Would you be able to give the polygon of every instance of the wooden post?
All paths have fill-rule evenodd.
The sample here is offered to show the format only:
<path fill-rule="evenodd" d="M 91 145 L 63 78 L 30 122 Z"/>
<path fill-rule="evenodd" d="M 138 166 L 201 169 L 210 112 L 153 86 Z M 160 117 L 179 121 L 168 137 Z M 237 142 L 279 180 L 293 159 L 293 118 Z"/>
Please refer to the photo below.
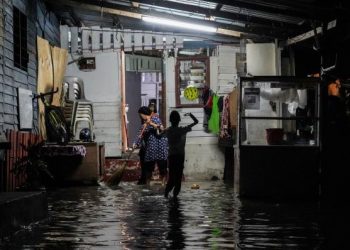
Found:
<path fill-rule="evenodd" d="M 126 98 L 125 89 L 125 54 L 122 50 L 120 53 L 119 73 L 120 71 L 120 81 L 121 101 L 121 121 L 122 141 L 122 152 L 126 152 L 126 151 L 128 147 L 128 141 L 126 127 L 127 126 L 126 121 L 126 116 L 125 107 L 126 103 L 125 98 Z"/>

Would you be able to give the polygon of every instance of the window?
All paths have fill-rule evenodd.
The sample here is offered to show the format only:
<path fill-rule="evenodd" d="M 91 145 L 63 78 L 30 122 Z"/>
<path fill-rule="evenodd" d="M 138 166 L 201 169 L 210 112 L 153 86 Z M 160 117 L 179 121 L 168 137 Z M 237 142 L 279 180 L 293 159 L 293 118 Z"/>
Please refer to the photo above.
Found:
<path fill-rule="evenodd" d="M 176 82 L 175 80 L 176 88 L 176 107 L 203 107 L 203 101 L 201 98 L 202 93 L 206 87 L 210 87 L 209 79 L 210 79 L 209 72 L 210 74 L 209 65 L 209 57 L 178 57 L 176 65 Z M 186 96 L 186 90 L 190 94 Z M 193 92 L 193 95 L 190 93 Z"/>
<path fill-rule="evenodd" d="M 27 18 L 25 14 L 21 12 L 18 8 L 14 7 L 13 8 L 13 32 L 14 54 L 14 66 L 23 70 L 27 71 L 28 58 L 27 45 Z"/>

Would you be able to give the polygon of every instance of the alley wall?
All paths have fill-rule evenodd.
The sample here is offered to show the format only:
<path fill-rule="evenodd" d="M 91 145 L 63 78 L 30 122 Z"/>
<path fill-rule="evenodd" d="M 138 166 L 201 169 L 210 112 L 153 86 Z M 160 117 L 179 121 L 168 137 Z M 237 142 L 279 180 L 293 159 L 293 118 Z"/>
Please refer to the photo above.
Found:
<path fill-rule="evenodd" d="M 78 66 L 74 61 L 78 56 L 72 54 L 69 58 L 69 64 L 66 71 L 66 76 L 76 76 L 81 78 L 84 82 L 84 86 L 85 98 L 93 102 L 94 124 L 95 141 L 100 142 L 105 144 L 105 156 L 110 157 L 120 157 L 122 152 L 121 130 L 121 100 L 119 72 L 120 52 L 107 52 L 105 53 L 99 53 L 89 54 L 85 53 L 84 56 L 90 57 L 94 57 L 96 61 L 96 69 L 92 70 L 80 70 Z M 84 128 L 84 124 L 81 124 L 77 131 L 78 137 L 80 129 Z"/>

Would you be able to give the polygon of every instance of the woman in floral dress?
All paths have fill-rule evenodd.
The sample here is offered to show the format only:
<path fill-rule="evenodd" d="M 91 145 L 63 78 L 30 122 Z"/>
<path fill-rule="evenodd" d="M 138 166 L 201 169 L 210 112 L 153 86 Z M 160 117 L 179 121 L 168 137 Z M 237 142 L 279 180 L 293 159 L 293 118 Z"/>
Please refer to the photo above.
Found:
<path fill-rule="evenodd" d="M 154 169 L 156 164 L 157 164 L 160 176 L 164 185 L 167 174 L 168 145 L 168 141 L 166 137 L 160 134 L 160 130 L 163 130 L 163 125 L 158 115 L 152 115 L 152 111 L 148 107 L 144 106 L 137 110 L 141 118 L 144 122 L 139 130 L 137 138 L 134 142 L 133 147 L 144 147 L 144 165 L 146 172 L 146 184 L 149 184 Z"/>

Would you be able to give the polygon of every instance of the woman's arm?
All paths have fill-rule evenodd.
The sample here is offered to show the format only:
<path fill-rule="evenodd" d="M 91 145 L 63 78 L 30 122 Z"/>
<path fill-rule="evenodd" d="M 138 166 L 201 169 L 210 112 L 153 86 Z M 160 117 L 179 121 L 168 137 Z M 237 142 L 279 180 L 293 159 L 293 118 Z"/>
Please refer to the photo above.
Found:
<path fill-rule="evenodd" d="M 147 125 L 146 121 L 143 125 L 142 123 L 142 125 L 138 131 L 137 136 L 133 142 L 133 148 L 135 148 L 140 147 L 143 135 L 145 132 Z"/>

